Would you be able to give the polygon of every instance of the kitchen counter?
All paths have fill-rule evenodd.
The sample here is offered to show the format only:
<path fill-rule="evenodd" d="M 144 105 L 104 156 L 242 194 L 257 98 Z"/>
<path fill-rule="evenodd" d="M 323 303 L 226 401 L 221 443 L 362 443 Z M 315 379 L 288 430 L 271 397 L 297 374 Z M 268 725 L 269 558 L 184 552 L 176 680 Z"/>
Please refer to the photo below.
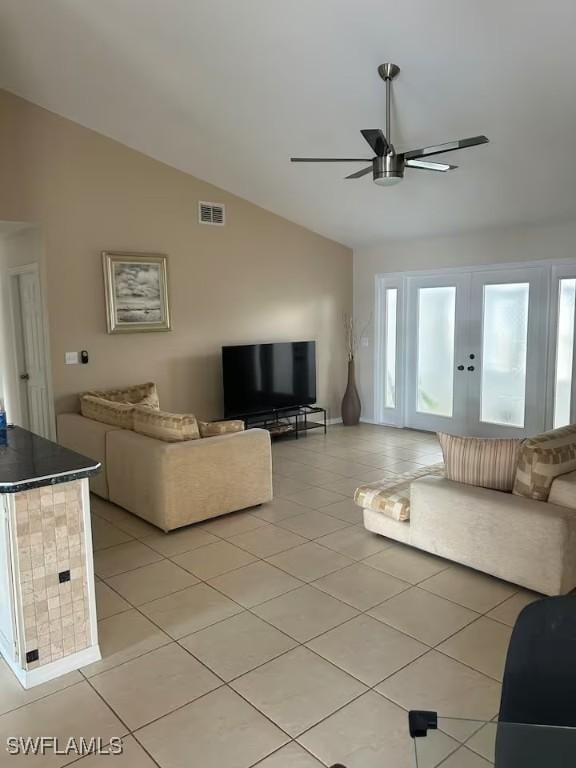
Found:
<path fill-rule="evenodd" d="M 85 457 L 20 427 L 9 427 L 6 431 L 0 430 L 0 493 L 10 493 L 77 480 L 96 474 L 100 468 L 100 463 Z"/>

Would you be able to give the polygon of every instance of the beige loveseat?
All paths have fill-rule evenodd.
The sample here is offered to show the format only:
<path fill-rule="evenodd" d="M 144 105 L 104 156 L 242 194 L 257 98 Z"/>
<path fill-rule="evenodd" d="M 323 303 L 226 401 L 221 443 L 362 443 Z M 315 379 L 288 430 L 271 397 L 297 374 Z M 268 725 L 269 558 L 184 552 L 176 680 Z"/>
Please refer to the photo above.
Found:
<path fill-rule="evenodd" d="M 270 435 L 266 430 L 255 429 L 177 442 L 169 442 L 95 420 L 76 413 L 58 415 L 58 440 L 63 445 L 101 462 L 103 471 L 91 480 L 91 490 L 98 495 L 113 502 L 166 531 L 207 519 L 267 502 L 272 499 L 272 475 Z"/>
<path fill-rule="evenodd" d="M 356 501 L 363 507 L 364 525 L 368 530 L 547 595 L 565 594 L 576 588 L 576 445 L 576 426 L 571 426 L 535 437 L 524 442 L 513 494 L 445 479 L 437 467 L 435 475 L 425 475 L 400 486 L 376 488 L 373 484 L 357 490 Z M 409 514 L 395 514 L 397 520 L 389 513 L 409 508 Z"/>

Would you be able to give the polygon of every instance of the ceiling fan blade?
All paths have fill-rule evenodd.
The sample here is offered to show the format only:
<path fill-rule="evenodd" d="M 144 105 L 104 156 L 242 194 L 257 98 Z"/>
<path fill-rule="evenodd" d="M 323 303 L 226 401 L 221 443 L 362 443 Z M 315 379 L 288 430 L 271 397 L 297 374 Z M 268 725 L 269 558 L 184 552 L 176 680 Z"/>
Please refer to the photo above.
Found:
<path fill-rule="evenodd" d="M 384 133 L 379 129 L 365 129 L 360 131 L 364 138 L 368 143 L 378 157 L 382 157 L 386 155 L 390 147 Z"/>
<path fill-rule="evenodd" d="M 372 172 L 372 165 L 368 166 L 368 167 L 349 175 L 344 178 L 347 179 L 356 179 L 361 177 L 371 172 Z"/>
<path fill-rule="evenodd" d="M 344 162 L 365 163 L 371 162 L 371 158 L 316 158 L 290 157 L 291 162 L 305 162 L 309 163 L 322 162 Z"/>
<path fill-rule="evenodd" d="M 472 137 L 431 146 L 409 151 L 403 153 L 406 160 L 434 155 L 465 148 L 481 144 L 488 143 L 489 139 L 483 135 Z"/>
<path fill-rule="evenodd" d="M 426 170 L 435 171 L 445 172 L 456 169 L 458 166 L 441 163 L 430 162 L 426 161 L 416 160 L 407 160 L 404 165 L 407 167 Z"/>

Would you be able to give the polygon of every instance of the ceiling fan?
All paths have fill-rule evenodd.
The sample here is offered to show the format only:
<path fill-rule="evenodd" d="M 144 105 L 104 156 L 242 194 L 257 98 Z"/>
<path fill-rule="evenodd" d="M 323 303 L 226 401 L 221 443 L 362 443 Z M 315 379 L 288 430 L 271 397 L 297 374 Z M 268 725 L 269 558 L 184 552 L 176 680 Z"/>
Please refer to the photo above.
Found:
<path fill-rule="evenodd" d="M 349 175 L 345 179 L 357 179 L 372 172 L 374 182 L 379 185 L 388 186 L 395 184 L 402 180 L 405 168 L 445 172 L 454 170 L 457 166 L 420 159 L 431 156 L 486 143 L 490 140 L 483 135 L 457 140 L 400 153 L 396 152 L 391 140 L 391 105 L 390 100 L 392 80 L 399 74 L 400 69 L 396 64 L 386 63 L 378 66 L 378 72 L 386 85 L 386 133 L 379 129 L 365 129 L 360 132 L 375 154 L 374 158 L 310 158 L 292 157 L 290 162 L 360 162 L 371 163 L 368 167 Z"/>

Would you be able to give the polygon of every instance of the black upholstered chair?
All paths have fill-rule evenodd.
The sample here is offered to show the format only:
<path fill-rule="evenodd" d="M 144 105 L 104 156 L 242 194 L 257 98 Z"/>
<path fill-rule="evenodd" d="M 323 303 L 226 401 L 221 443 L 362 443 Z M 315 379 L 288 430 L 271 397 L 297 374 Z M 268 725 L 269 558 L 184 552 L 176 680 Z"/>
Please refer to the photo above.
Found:
<path fill-rule="evenodd" d="M 496 767 L 503 768 L 576 765 L 576 732 L 562 729 L 576 728 L 576 596 L 545 598 L 529 605 L 521 612 L 514 626 L 506 660 L 496 742 Z"/>
<path fill-rule="evenodd" d="M 576 727 L 576 595 L 542 599 L 525 607 L 515 623 L 508 651 L 504 675 L 499 720 L 505 722 L 557 726 Z"/>

